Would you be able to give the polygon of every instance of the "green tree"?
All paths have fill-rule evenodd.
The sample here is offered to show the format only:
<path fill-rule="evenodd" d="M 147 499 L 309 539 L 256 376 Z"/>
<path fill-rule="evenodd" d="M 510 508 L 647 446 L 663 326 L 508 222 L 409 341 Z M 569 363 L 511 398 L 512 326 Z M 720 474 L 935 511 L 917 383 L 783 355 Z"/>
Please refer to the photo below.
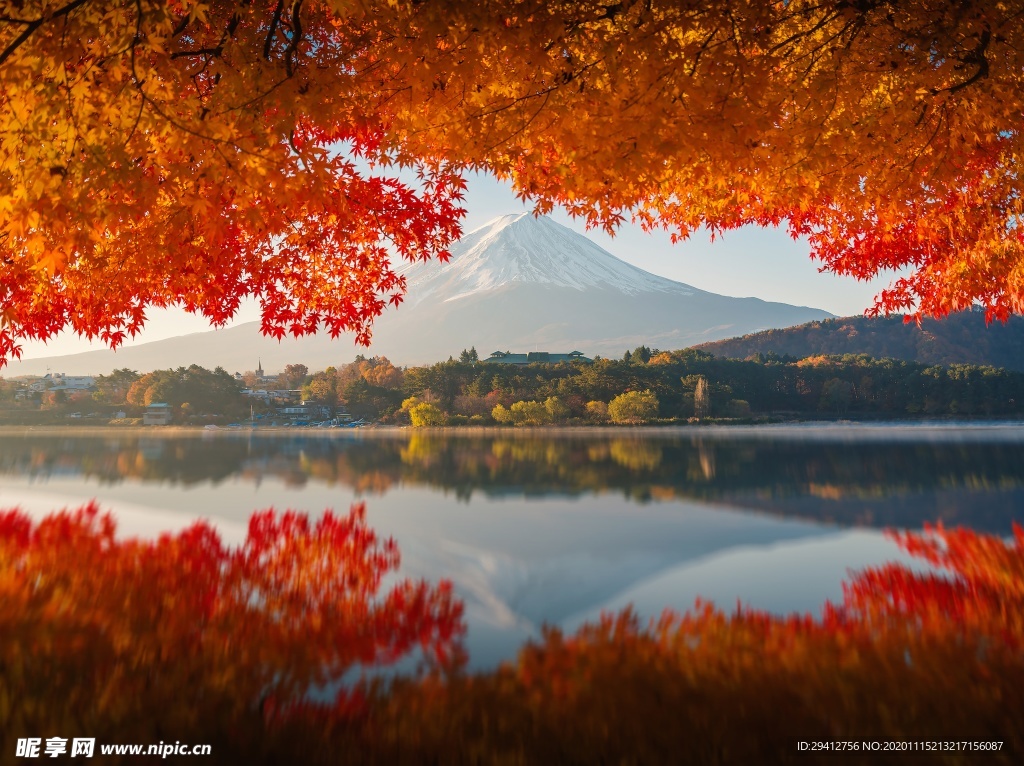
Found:
<path fill-rule="evenodd" d="M 544 404 L 534 401 L 519 401 L 512 404 L 510 411 L 512 420 L 515 425 L 533 425 L 537 426 L 547 424 L 550 420 L 549 413 Z"/>
<path fill-rule="evenodd" d="M 344 388 L 340 397 L 352 415 L 372 418 L 391 413 L 398 408 L 402 400 L 401 393 L 395 390 L 372 384 L 362 377 L 358 377 L 347 384 Z"/>
<path fill-rule="evenodd" d="M 649 389 L 641 392 L 635 391 L 624 393 L 614 398 L 608 405 L 608 413 L 613 422 L 625 424 L 636 424 L 648 422 L 657 416 L 659 405 L 657 398 Z"/>
<path fill-rule="evenodd" d="M 499 403 L 492 408 L 491 416 L 498 424 L 509 425 L 513 423 L 513 418 L 509 409 Z"/>
<path fill-rule="evenodd" d="M 408 409 L 411 424 L 415 427 L 443 426 L 446 422 L 447 416 L 440 408 L 433 404 L 425 402 L 419 402 Z"/>
<path fill-rule="evenodd" d="M 329 370 L 315 373 L 309 381 L 302 386 L 303 399 L 311 399 L 330 406 L 335 406 L 338 401 L 337 383 L 334 368 L 327 368 Z"/>
<path fill-rule="evenodd" d="M 436 405 L 422 400 L 418 397 L 412 396 L 403 401 L 400 409 L 409 415 L 411 425 L 415 427 L 440 426 L 445 424 L 447 420 L 447 414 Z"/>
<path fill-rule="evenodd" d="M 819 408 L 823 410 L 835 412 L 839 414 L 845 414 L 851 403 L 853 391 L 853 385 L 848 381 L 837 378 L 831 378 L 823 385 L 821 401 Z"/>
<path fill-rule="evenodd" d="M 631 352 L 628 351 L 624 354 L 623 361 L 628 364 L 647 364 L 651 359 L 653 354 L 651 349 L 645 345 L 641 345 Z"/>
<path fill-rule="evenodd" d="M 124 367 L 113 371 L 109 376 L 99 375 L 95 381 L 95 400 L 99 402 L 113 405 L 127 403 L 127 395 L 133 384 L 142 376 L 137 372 Z"/>
<path fill-rule="evenodd" d="M 552 396 L 545 400 L 544 405 L 551 423 L 560 423 L 565 421 L 570 416 L 571 412 L 569 406 L 556 396 Z"/>
<path fill-rule="evenodd" d="M 308 369 L 306 365 L 302 364 L 290 364 L 285 367 L 284 372 L 280 375 L 278 380 L 285 389 L 292 390 L 300 388 L 305 381 L 308 374 Z"/>
<path fill-rule="evenodd" d="M 193 364 L 189 367 L 154 371 L 141 377 L 132 384 L 126 396 L 127 403 L 140 407 L 159 402 L 168 404 L 179 409 L 182 403 L 188 402 L 193 412 L 200 414 L 214 414 L 235 415 L 248 408 L 241 393 L 241 384 L 221 367 L 211 371 Z"/>

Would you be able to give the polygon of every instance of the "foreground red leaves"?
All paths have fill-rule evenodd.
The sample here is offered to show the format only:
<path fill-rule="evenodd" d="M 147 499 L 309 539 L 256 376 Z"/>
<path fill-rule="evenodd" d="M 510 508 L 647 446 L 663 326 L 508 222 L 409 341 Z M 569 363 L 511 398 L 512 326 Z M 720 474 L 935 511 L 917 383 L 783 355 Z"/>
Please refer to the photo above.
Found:
<path fill-rule="evenodd" d="M 890 565 L 853 576 L 841 604 L 826 604 L 820 616 L 779 617 L 747 609 L 728 615 L 705 603 L 682 615 L 668 613 L 646 628 L 628 611 L 566 636 L 556 629 L 522 650 L 516 662 L 487 673 L 468 675 L 458 669 L 461 610 L 449 587 L 400 582 L 381 596 L 382 578 L 399 564 L 395 544 L 380 542 L 366 525 L 362 507 L 314 523 L 299 514 L 256 513 L 242 547 L 226 549 L 214 530 L 204 524 L 154 542 L 115 539 L 113 522 L 92 505 L 35 523 L 18 511 L 0 515 L 0 759 L 10 758 L 17 736 L 84 736 L 107 742 L 192 741 L 212 744 L 219 763 L 700 763 L 815 762 L 796 748 L 799 741 L 857 742 L 858 750 L 843 763 L 875 763 L 881 754 L 864 750 L 864 742 L 915 743 L 922 762 L 1018 763 L 1024 748 L 1019 722 L 1024 711 L 1024 533 L 1018 527 L 1011 542 L 961 529 L 899 535 L 902 547 L 932 565 L 930 571 Z M 441 672 L 376 683 L 356 683 L 347 672 L 357 665 L 393 662 L 420 646 Z M 954 756 L 930 742 L 987 743 Z"/>
<path fill-rule="evenodd" d="M 397 568 L 400 556 L 393 541 L 381 542 L 365 522 L 363 505 L 341 517 L 328 513 L 315 522 L 296 513 L 259 512 L 252 517 L 246 542 L 236 549 L 227 548 L 213 527 L 202 523 L 155 541 L 117 540 L 113 520 L 92 505 L 55 514 L 36 524 L 16 510 L 0 516 L 0 762 L 14 754 L 14 736 L 96 737 L 99 742 L 140 742 L 202 737 L 237 752 L 245 741 L 261 745 L 259 731 L 279 706 L 303 699 L 314 687 L 338 682 L 356 664 L 387 664 L 421 647 L 431 661 L 447 662 L 462 635 L 461 604 L 452 597 L 451 586 L 399 581 L 381 594 L 382 578 Z"/>

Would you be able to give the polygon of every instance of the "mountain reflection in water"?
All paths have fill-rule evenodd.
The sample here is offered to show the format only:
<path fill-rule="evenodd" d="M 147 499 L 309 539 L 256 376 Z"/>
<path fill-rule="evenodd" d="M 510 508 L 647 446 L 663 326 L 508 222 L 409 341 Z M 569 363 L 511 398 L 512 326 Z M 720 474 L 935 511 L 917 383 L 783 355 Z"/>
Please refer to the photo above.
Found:
<path fill-rule="evenodd" d="M 202 743 L 219 763 L 336 764 L 340 752 L 364 764 L 651 763 L 699 763 L 833 763 L 835 752 L 799 753 L 794 745 L 824 730 L 833 742 L 854 743 L 846 763 L 877 764 L 882 743 L 916 743 L 919 763 L 947 763 L 952 749 L 958 763 L 1020 763 L 1024 678 L 1024 529 L 1010 542 L 962 529 L 899 536 L 904 553 L 940 569 L 941 575 L 894 563 L 847 576 L 841 598 L 823 605 L 818 617 L 696 606 L 646 624 L 630 609 L 601 616 L 570 632 L 551 628 L 505 655 L 515 661 L 468 674 L 462 671 L 463 606 L 450 583 L 395 578 L 400 550 L 369 526 L 360 505 L 345 514 L 256 513 L 250 519 L 242 545 L 226 546 L 213 525 L 201 523 L 155 540 L 119 539 L 113 521 L 91 505 L 36 521 L 20 511 L 0 512 L 0 752 L 9 754 L 35 734 L 95 739 L 101 749 L 119 740 Z M 376 672 L 419 655 L 426 672 L 382 679 Z"/>

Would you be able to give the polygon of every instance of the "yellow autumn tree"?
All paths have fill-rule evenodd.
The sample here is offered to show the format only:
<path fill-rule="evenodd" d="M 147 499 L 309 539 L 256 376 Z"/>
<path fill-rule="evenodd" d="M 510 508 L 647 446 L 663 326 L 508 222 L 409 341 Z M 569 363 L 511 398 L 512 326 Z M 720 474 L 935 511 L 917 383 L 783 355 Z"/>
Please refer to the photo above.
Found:
<path fill-rule="evenodd" d="M 623 424 L 639 424 L 648 422 L 657 417 L 659 405 L 658 399 L 650 390 L 626 392 L 614 398 L 607 406 L 607 413 L 613 422 Z"/>

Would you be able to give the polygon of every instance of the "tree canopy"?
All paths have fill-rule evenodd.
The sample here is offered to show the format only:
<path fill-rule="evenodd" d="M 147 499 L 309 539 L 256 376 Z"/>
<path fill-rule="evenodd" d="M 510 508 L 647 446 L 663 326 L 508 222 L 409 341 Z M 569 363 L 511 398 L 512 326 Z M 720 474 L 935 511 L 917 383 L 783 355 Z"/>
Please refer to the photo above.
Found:
<path fill-rule="evenodd" d="M 116 345 L 143 325 L 148 306 L 180 305 L 222 324 L 248 295 L 259 299 L 266 333 L 353 332 L 366 343 L 373 318 L 404 294 L 401 261 L 444 256 L 458 234 L 464 170 L 485 169 L 508 181 L 542 213 L 556 205 L 610 231 L 628 218 L 685 237 L 702 225 L 715 232 L 747 224 L 785 225 L 794 236 L 806 236 L 826 269 L 865 278 L 890 268 L 907 271 L 878 297 L 874 309 L 940 316 L 980 302 L 995 319 L 1024 309 L 1024 249 L 1019 178 L 1024 56 L 1024 2 L 917 0 L 674 1 L 454 0 L 431 2 L 316 0 L 236 3 L 183 0 L 1 0 L 0 10 L 0 360 L 17 353 L 20 338 L 46 339 L 64 327 Z M 402 180 L 394 165 L 415 169 L 417 182 Z"/>

